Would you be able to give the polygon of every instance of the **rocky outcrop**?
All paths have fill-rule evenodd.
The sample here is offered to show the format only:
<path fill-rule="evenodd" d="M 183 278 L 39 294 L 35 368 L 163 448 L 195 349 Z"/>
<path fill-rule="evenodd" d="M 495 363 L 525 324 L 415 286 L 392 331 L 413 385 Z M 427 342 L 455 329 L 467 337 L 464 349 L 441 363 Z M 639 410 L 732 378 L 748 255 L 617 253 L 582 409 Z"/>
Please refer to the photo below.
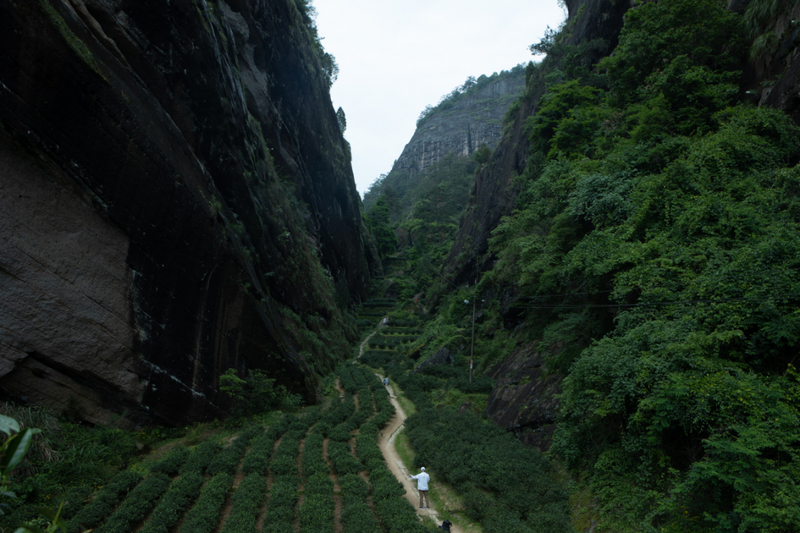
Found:
<path fill-rule="evenodd" d="M 393 166 L 392 171 L 402 173 L 409 178 L 416 174 L 424 174 L 435 164 L 449 154 L 468 156 L 484 144 L 491 148 L 496 146 L 502 136 L 502 120 L 509 107 L 520 94 L 525 84 L 524 71 L 521 67 L 507 75 L 503 76 L 459 100 L 449 109 L 435 113 L 420 125 L 398 159 Z"/>
<path fill-rule="evenodd" d="M 764 52 L 758 56 L 752 57 L 744 73 L 742 81 L 742 96 L 761 106 L 767 106 L 782 110 L 789 115 L 796 124 L 800 124 L 800 23 L 800 1 L 793 4 L 788 4 L 786 9 L 778 11 L 772 19 L 762 29 L 764 35 L 773 37 L 771 46 L 766 46 Z M 740 11 L 744 11 L 749 2 L 734 2 L 732 8 L 738 7 Z"/>
<path fill-rule="evenodd" d="M 57 408 L 74 407 L 89 421 L 102 424 L 121 414 L 129 425 L 153 421 L 174 425 L 224 415 L 230 404 L 218 389 L 218 375 L 228 369 L 260 368 L 313 403 L 319 376 L 332 369 L 356 332 L 347 328 L 333 296 L 349 290 L 355 302 L 366 296 L 371 266 L 350 165 L 349 147 L 340 133 L 328 92 L 325 57 L 303 4 L 290 0 L 173 0 L 164 4 L 123 0 L 0 0 L 0 387 Z"/>
<path fill-rule="evenodd" d="M 548 376 L 542 367 L 546 355 L 541 353 L 535 343 L 530 343 L 509 354 L 502 362 L 491 369 L 488 374 L 497 381 L 488 400 L 486 413 L 496 424 L 516 433 L 522 442 L 536 447 L 542 451 L 549 449 L 558 413 L 558 401 L 555 396 L 559 390 L 560 376 Z"/>

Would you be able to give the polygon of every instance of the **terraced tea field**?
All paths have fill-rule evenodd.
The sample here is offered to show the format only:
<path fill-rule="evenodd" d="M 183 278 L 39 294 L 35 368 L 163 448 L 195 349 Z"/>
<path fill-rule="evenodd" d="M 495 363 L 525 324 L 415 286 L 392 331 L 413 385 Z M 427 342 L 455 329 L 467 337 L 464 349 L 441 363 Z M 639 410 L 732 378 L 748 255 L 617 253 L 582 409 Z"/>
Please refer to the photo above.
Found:
<path fill-rule="evenodd" d="M 272 533 L 304 532 L 313 533 L 409 533 L 427 531 L 416 515 L 415 510 L 404 497 L 405 489 L 388 469 L 377 443 L 378 434 L 395 413 L 385 388 L 371 371 L 350 364 L 339 369 L 338 378 L 341 394 L 324 405 L 305 409 L 301 414 L 284 416 L 270 427 L 248 426 L 225 442 L 210 439 L 191 447 L 177 446 L 159 460 L 123 471 L 79 505 L 68 505 L 65 510 L 69 533 L 77 533 L 90 529 L 100 533 L 127 533 L 135 531 L 150 533 L 251 533 L 256 531 Z"/>

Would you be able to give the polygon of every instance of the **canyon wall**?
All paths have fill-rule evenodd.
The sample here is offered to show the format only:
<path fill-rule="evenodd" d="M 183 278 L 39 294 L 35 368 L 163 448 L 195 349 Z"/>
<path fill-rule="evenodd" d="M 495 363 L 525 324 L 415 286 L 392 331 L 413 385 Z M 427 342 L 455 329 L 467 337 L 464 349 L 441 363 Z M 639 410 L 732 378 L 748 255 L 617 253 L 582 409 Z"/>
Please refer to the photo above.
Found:
<path fill-rule="evenodd" d="M 358 332 L 342 310 L 365 297 L 371 270 L 379 269 L 364 231 L 350 165 L 349 145 L 342 137 L 329 96 L 331 58 L 323 52 L 304 2 L 255 0 L 143 2 L 128 0 L 0 0 L 0 385 L 7 395 L 81 413 L 87 421 L 104 424 L 122 417 L 124 425 L 155 422 L 178 424 L 225 415 L 231 402 L 218 388 L 220 374 L 233 367 L 241 374 L 259 368 L 310 403 L 315 401 L 318 381 L 346 355 Z"/>

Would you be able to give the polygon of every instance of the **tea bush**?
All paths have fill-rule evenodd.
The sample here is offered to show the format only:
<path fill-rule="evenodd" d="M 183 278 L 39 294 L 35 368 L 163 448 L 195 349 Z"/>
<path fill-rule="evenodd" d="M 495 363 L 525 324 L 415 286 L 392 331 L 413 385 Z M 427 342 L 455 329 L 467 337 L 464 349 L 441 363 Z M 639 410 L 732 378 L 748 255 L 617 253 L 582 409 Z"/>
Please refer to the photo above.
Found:
<path fill-rule="evenodd" d="M 126 494 L 143 479 L 140 473 L 128 470 L 118 474 L 100 490 L 93 500 L 77 513 L 67 524 L 68 533 L 78 533 L 93 528 L 110 516 L 113 511 Z"/>
<path fill-rule="evenodd" d="M 190 451 L 186 448 L 182 446 L 176 446 L 161 460 L 149 468 L 152 473 L 160 472 L 172 476 L 178 473 L 179 470 L 186 461 L 190 455 Z"/>
<path fill-rule="evenodd" d="M 147 478 L 131 492 L 120 506 L 103 525 L 96 529 L 96 533 L 128 533 L 134 529 L 136 525 L 146 517 L 148 512 L 155 506 L 157 500 L 164 492 L 170 484 L 170 478 L 162 473 L 156 473 Z"/>
<path fill-rule="evenodd" d="M 233 495 L 231 513 L 225 521 L 221 533 L 250 533 L 255 531 L 257 516 L 264 499 L 267 488 L 267 478 L 259 474 L 250 474 L 245 477 Z"/>
<path fill-rule="evenodd" d="M 157 505 L 144 527 L 140 531 L 140 533 L 169 533 L 182 517 L 185 511 L 195 500 L 199 494 L 204 481 L 204 477 L 195 471 L 183 475 L 172 484 L 162 499 Z"/>
<path fill-rule="evenodd" d="M 182 474 L 194 472 L 204 473 L 211 462 L 222 447 L 219 443 L 212 441 L 205 441 L 194 448 L 190 456 L 180 468 L 179 471 Z"/>
<path fill-rule="evenodd" d="M 221 473 L 212 478 L 202 492 L 196 503 L 188 512 L 180 529 L 181 533 L 209 533 L 215 529 L 219 521 L 222 508 L 233 482 L 233 477 L 226 473 Z"/>

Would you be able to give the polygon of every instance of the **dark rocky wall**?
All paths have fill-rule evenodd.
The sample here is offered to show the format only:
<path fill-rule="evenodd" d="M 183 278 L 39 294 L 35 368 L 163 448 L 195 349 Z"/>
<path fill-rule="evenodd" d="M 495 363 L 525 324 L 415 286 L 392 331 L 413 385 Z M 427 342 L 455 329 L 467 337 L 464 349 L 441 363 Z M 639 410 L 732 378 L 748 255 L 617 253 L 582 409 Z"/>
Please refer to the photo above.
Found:
<path fill-rule="evenodd" d="M 369 276 L 357 196 L 349 163 L 349 148 L 338 129 L 314 33 L 293 0 L 170 1 L 96 0 L 0 1 L 0 386 L 58 408 L 76 404 L 91 422 L 105 423 L 115 414 L 125 414 L 130 423 L 154 421 L 178 424 L 224 414 L 229 405 L 217 388 L 219 374 L 229 368 L 265 368 L 271 376 L 314 402 L 318 377 L 333 367 L 353 337 L 333 299 L 334 283 L 346 284 L 356 302 L 365 296 Z"/>

